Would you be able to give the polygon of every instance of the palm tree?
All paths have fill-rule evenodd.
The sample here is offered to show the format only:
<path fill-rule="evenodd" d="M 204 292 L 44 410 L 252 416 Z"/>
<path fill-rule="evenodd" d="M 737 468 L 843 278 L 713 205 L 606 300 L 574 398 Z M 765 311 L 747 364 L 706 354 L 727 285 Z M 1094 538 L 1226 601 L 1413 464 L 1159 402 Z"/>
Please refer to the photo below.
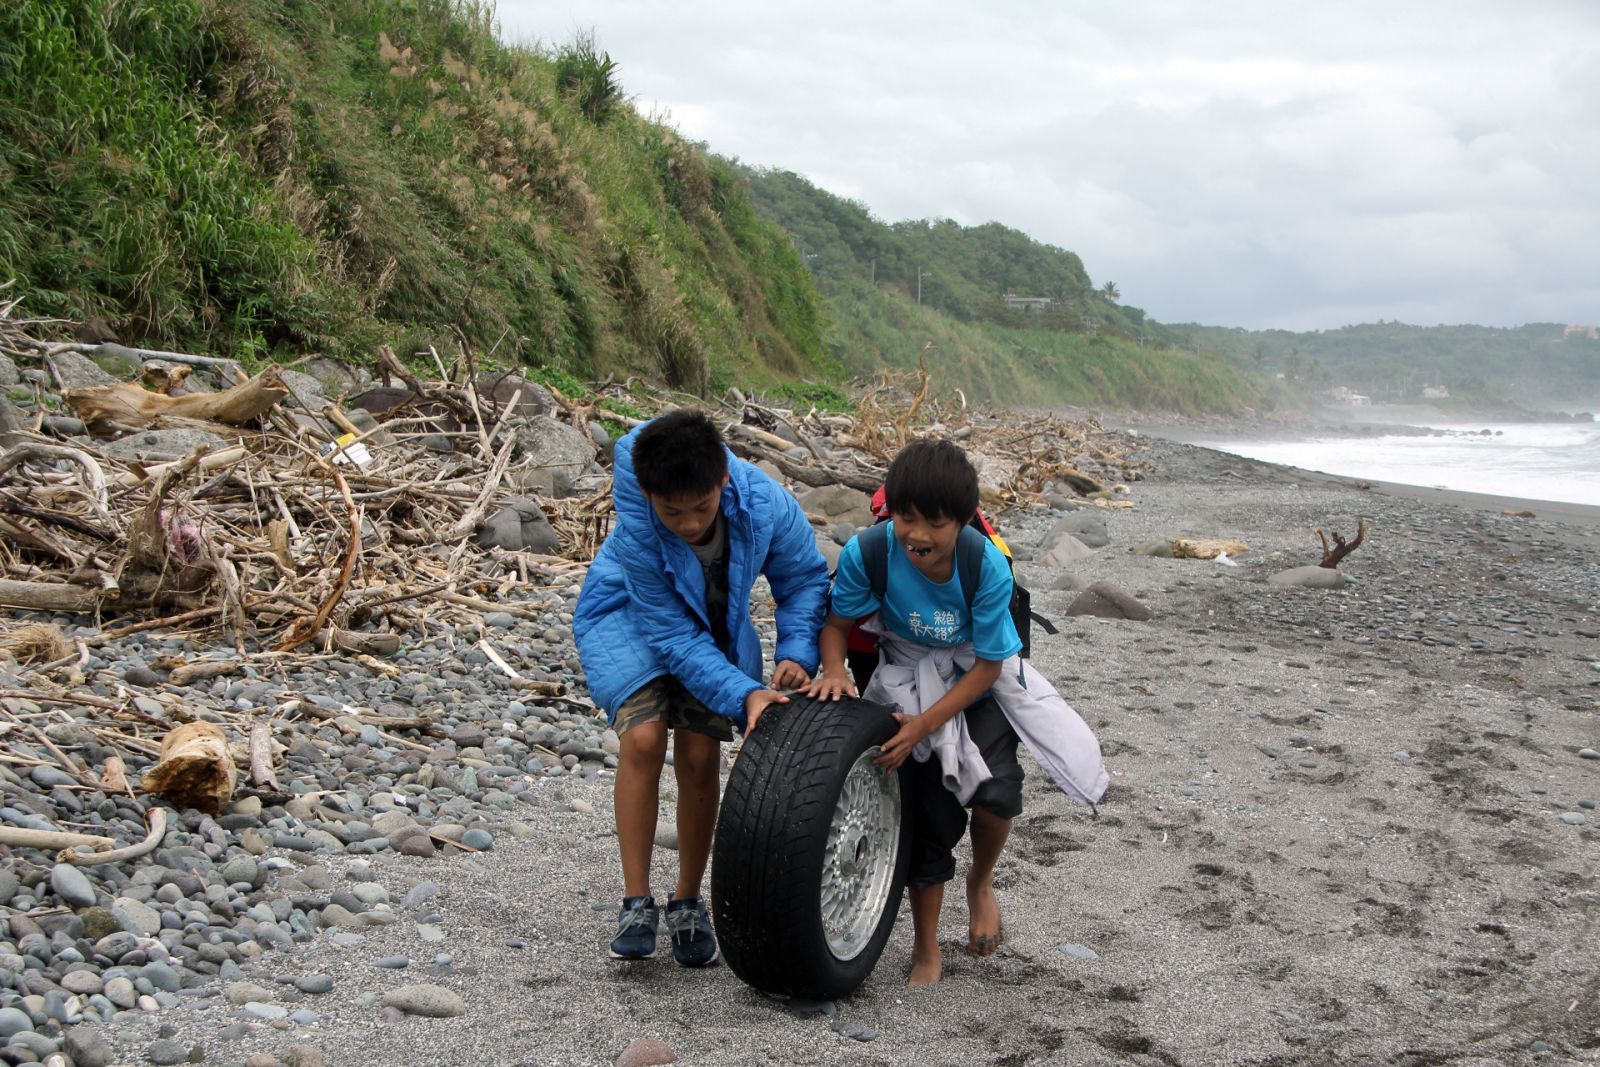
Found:
<path fill-rule="evenodd" d="M 1108 300 L 1116 300 L 1121 295 L 1115 282 L 1109 281 L 1103 285 L 1099 291 L 1102 296 Z"/>

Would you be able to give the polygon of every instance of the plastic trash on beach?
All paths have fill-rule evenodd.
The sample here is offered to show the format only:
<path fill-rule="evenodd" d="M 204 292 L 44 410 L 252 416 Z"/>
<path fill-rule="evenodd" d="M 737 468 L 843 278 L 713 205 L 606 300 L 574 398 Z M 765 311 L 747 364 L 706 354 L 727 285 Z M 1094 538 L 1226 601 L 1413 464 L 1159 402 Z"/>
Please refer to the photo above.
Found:
<path fill-rule="evenodd" d="M 373 457 L 363 442 L 356 441 L 356 434 L 346 433 L 330 443 L 323 445 L 319 450 L 319 456 L 325 458 L 332 455 L 332 462 L 339 464 L 354 462 L 357 467 L 364 468 L 372 463 Z"/>
<path fill-rule="evenodd" d="M 1230 557 L 1226 551 L 1221 551 L 1214 557 L 1214 561 L 1219 564 L 1231 567 L 1237 567 L 1238 565 L 1236 561 Z"/>

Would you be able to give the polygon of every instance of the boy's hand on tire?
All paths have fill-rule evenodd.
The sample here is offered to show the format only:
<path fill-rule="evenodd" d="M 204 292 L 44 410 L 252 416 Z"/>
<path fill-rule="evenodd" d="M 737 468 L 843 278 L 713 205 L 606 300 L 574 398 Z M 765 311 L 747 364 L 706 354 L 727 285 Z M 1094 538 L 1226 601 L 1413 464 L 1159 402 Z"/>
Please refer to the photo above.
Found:
<path fill-rule="evenodd" d="M 785 659 L 777 664 L 771 680 L 771 688 L 777 690 L 794 689 L 806 686 L 810 679 L 808 673 L 794 661 Z"/>
<path fill-rule="evenodd" d="M 896 734 L 882 746 L 882 754 L 874 761 L 875 765 L 888 769 L 898 768 L 911 754 L 917 745 L 929 735 L 922 716 L 914 716 L 894 711 L 893 716 L 900 726 Z"/>
<path fill-rule="evenodd" d="M 743 736 L 748 737 L 754 730 L 760 717 L 768 706 L 777 703 L 789 703 L 789 697 L 779 691 L 764 688 L 753 691 L 746 696 L 744 703 L 747 724 Z"/>
<path fill-rule="evenodd" d="M 803 690 L 806 695 L 815 699 L 838 701 L 845 695 L 854 698 L 858 696 L 856 688 L 848 674 L 843 672 L 837 674 L 824 670 L 822 674 Z"/>

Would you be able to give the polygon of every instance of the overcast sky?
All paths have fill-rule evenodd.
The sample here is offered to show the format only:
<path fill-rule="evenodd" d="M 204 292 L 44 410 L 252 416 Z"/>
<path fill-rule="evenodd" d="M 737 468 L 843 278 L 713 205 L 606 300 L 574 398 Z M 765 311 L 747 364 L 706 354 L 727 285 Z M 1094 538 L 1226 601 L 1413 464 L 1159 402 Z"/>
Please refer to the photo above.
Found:
<path fill-rule="evenodd" d="M 1267 0 L 985 3 L 753 0 L 678 3 L 497 1 L 504 37 L 516 43 L 560 44 L 591 27 L 636 105 L 721 154 L 798 172 L 829 191 L 860 201 L 883 221 L 945 216 L 969 225 L 995 220 L 1080 255 L 1094 283 L 1116 282 L 1124 300 L 1162 321 L 1314 330 L 1382 319 L 1419 323 L 1600 322 L 1600 4 L 1591 0 L 1427 0 L 1306 4 Z"/>

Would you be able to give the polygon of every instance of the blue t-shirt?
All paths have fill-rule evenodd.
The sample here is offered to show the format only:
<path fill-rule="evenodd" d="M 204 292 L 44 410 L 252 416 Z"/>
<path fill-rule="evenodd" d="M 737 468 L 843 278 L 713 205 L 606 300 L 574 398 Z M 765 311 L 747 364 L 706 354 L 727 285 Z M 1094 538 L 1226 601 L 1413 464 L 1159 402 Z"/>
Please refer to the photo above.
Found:
<path fill-rule="evenodd" d="M 832 612 L 843 617 L 860 618 L 877 612 L 884 628 L 909 641 L 932 647 L 948 647 L 972 641 L 977 658 L 999 662 L 1021 652 L 1022 642 L 1009 615 L 1013 581 L 1004 554 L 987 538 L 979 582 L 969 618 L 958 569 L 953 560 L 951 577 L 941 585 L 925 577 L 908 558 L 895 537 L 891 520 L 887 536 L 889 561 L 884 601 L 874 597 L 861 561 L 859 538 L 853 538 L 842 550 L 836 570 L 832 594 Z"/>

